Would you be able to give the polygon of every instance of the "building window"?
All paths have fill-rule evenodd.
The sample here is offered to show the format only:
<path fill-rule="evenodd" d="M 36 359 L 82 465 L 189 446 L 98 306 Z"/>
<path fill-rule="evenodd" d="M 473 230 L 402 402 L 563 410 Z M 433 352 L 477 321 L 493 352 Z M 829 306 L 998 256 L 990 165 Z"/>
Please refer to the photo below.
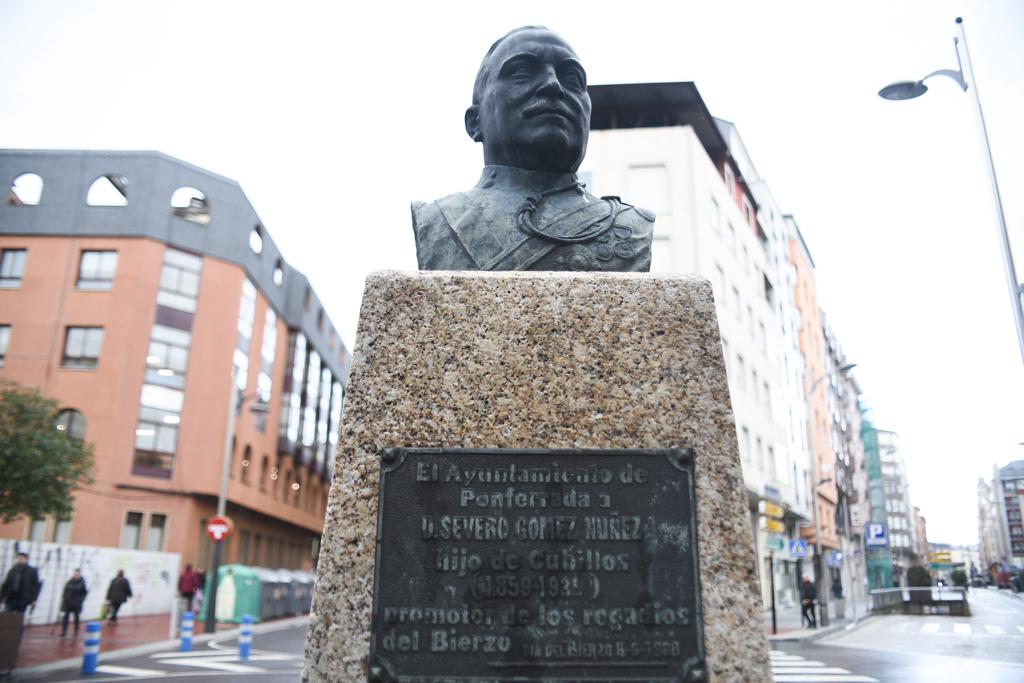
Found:
<path fill-rule="evenodd" d="M 128 180 L 125 176 L 116 174 L 109 174 L 97 178 L 91 185 L 87 193 L 86 202 L 87 206 L 108 207 L 122 207 L 127 205 Z"/>
<path fill-rule="evenodd" d="M 739 290 L 736 286 L 732 286 L 731 290 L 732 292 L 732 299 L 731 303 L 734 308 L 734 313 L 737 320 L 741 320 L 742 310 L 742 305 L 740 299 L 740 294 Z"/>
<path fill-rule="evenodd" d="M 246 445 L 240 465 L 240 481 L 246 484 L 250 484 L 250 472 L 252 464 L 252 450 L 250 446 Z"/>
<path fill-rule="evenodd" d="M 78 289 L 97 290 L 108 290 L 112 288 L 118 260 L 118 253 L 114 251 L 98 251 L 86 250 L 81 252 L 78 279 L 76 285 Z"/>
<path fill-rule="evenodd" d="M 715 233 L 720 233 L 721 215 L 720 207 L 718 201 L 713 197 L 711 197 L 711 224 Z"/>
<path fill-rule="evenodd" d="M 51 538 L 51 542 L 62 544 L 66 544 L 70 542 L 71 521 L 69 517 L 59 517 L 55 519 L 53 531 Z"/>
<path fill-rule="evenodd" d="M 152 421 L 145 419 L 140 416 L 135 433 L 135 447 L 133 473 L 151 476 L 170 478 L 178 434 L 178 425 Z"/>
<path fill-rule="evenodd" d="M 128 511 L 126 515 L 120 541 L 120 547 L 124 549 L 139 549 L 141 544 L 141 534 L 144 514 L 141 512 Z"/>
<path fill-rule="evenodd" d="M 96 368 L 103 338 L 103 327 L 67 327 L 61 366 L 67 368 Z"/>
<path fill-rule="evenodd" d="M 0 367 L 4 367 L 10 338 L 10 325 L 0 325 Z"/>
<path fill-rule="evenodd" d="M 637 205 L 650 211 L 657 215 L 665 215 L 671 212 L 668 174 L 665 165 L 645 165 L 643 166 L 630 166 L 627 170 L 626 185 L 628 198 Z"/>
<path fill-rule="evenodd" d="M 167 521 L 167 515 L 160 513 L 151 513 L 149 525 L 145 545 L 145 549 L 151 551 L 164 551 Z"/>
<path fill-rule="evenodd" d="M 749 462 L 750 458 L 750 434 L 749 429 L 745 426 L 743 426 L 740 433 L 741 435 L 739 446 L 741 453 L 742 460 Z"/>
<path fill-rule="evenodd" d="M 283 285 L 284 277 L 284 273 L 283 262 L 279 259 L 276 263 L 274 268 L 273 275 L 273 281 L 275 285 L 279 287 Z"/>
<path fill-rule="evenodd" d="M 210 221 L 210 214 L 209 203 L 204 193 L 196 188 L 187 186 L 176 189 L 171 197 L 172 214 L 194 223 L 201 225 L 208 225 Z"/>
<path fill-rule="evenodd" d="M 157 303 L 190 313 L 194 313 L 196 309 L 196 300 L 198 295 L 202 265 L 201 257 L 168 248 L 165 252 L 157 299 Z"/>
<path fill-rule="evenodd" d="M 736 231 L 731 221 L 727 221 L 727 233 L 728 244 L 730 251 L 734 254 L 736 254 L 737 248 L 737 242 Z"/>
<path fill-rule="evenodd" d="M 184 378 L 187 368 L 191 336 L 189 332 L 167 326 L 156 324 L 151 331 L 151 339 L 146 358 L 146 382 L 181 389 L 184 384 Z"/>
<path fill-rule="evenodd" d="M 267 492 L 267 481 L 269 474 L 269 456 L 264 455 L 261 462 L 260 477 L 260 482 L 259 487 L 262 492 Z"/>
<path fill-rule="evenodd" d="M 40 543 L 45 542 L 46 538 L 46 532 L 48 525 L 48 519 L 44 517 L 32 518 L 29 528 L 28 539 L 29 542 Z"/>
<path fill-rule="evenodd" d="M 744 196 L 742 201 L 742 205 L 744 216 L 749 224 L 754 227 L 754 215 L 752 206 L 749 200 Z"/>
<path fill-rule="evenodd" d="M 242 285 L 239 312 L 237 323 L 236 347 L 233 353 L 233 367 L 232 371 L 236 387 L 241 393 L 246 390 L 248 379 L 249 360 L 248 356 L 251 343 L 254 321 L 256 298 L 256 288 L 247 278 Z"/>
<path fill-rule="evenodd" d="M 724 167 L 724 180 L 727 191 L 730 197 L 734 197 L 734 175 L 730 167 L 727 162 Z"/>
<path fill-rule="evenodd" d="M 27 255 L 27 249 L 3 249 L 0 253 L 0 288 L 15 288 L 20 287 Z"/>
<path fill-rule="evenodd" d="M 657 236 L 653 238 L 651 246 L 651 261 L 650 272 L 655 273 L 669 273 L 674 272 L 674 262 L 671 246 L 671 239 L 667 236 Z"/>
<path fill-rule="evenodd" d="M 85 428 L 86 424 L 83 416 L 79 411 L 72 409 L 63 409 L 58 414 L 56 424 L 56 429 L 64 433 L 73 441 L 80 443 L 84 440 Z"/>
<path fill-rule="evenodd" d="M 739 388 L 746 388 L 746 368 L 743 356 L 738 354 L 737 356 L 736 377 L 736 383 Z"/>
<path fill-rule="evenodd" d="M 34 206 L 39 204 L 43 187 L 43 181 L 41 177 L 34 173 L 23 173 L 16 177 L 9 189 L 7 199 L 7 204 L 11 206 Z"/>
<path fill-rule="evenodd" d="M 260 400 L 265 403 L 270 401 L 273 384 L 272 375 L 277 343 L 277 317 L 273 310 L 269 308 L 265 311 L 261 348 L 261 359 L 260 372 L 257 377 L 257 390 Z"/>

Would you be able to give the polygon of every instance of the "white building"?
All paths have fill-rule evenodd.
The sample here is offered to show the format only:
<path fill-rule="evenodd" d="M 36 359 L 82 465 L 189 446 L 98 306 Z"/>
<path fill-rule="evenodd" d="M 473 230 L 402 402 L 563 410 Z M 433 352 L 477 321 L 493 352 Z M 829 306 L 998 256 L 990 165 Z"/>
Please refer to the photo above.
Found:
<path fill-rule="evenodd" d="M 771 553 L 776 565 L 776 599 L 784 604 L 796 601 L 799 574 L 788 553 L 789 541 L 800 537 L 796 522 L 807 517 L 806 472 L 809 462 L 799 434 L 792 434 L 787 427 L 800 429 L 806 408 L 790 403 L 800 395 L 791 384 L 799 384 L 801 368 L 792 356 L 793 345 L 791 314 L 785 311 L 793 287 L 779 283 L 786 242 L 780 227 L 781 215 L 774 205 L 760 209 L 749 175 L 757 176 L 732 125 L 719 125 L 708 112 L 693 83 L 669 83 L 592 86 L 593 113 L 589 149 L 580 174 L 595 195 L 617 195 L 656 214 L 652 272 L 697 273 L 709 279 L 713 285 L 736 423 L 738 441 L 766 606 L 770 601 L 768 562 Z M 758 529 L 758 501 L 775 500 L 785 508 L 785 533 L 777 536 Z"/>

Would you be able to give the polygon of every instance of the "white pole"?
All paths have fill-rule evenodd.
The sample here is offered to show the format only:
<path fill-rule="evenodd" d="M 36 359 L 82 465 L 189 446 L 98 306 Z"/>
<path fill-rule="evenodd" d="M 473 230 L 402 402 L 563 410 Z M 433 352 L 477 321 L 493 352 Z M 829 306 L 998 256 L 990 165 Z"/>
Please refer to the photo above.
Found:
<path fill-rule="evenodd" d="M 956 21 L 958 27 L 959 37 L 954 41 L 959 59 L 960 48 L 962 44 L 963 68 L 968 90 L 972 93 L 986 157 L 988 175 L 995 205 L 1000 243 L 1007 282 L 1010 289 L 1013 313 L 1021 356 L 1024 361 L 1024 314 L 1021 297 L 1024 291 L 1016 275 L 1014 262 L 1007 231 L 1001 196 L 998 184 L 986 125 L 970 58 L 962 18 L 958 17 Z"/>

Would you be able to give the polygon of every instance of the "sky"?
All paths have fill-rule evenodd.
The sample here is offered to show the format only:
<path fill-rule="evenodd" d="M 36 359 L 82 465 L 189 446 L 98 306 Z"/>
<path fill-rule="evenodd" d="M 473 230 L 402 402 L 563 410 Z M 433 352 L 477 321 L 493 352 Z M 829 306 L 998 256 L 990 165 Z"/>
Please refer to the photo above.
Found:
<path fill-rule="evenodd" d="M 755 164 L 783 211 L 795 215 L 815 260 L 820 302 L 851 363 L 877 426 L 899 432 L 914 503 L 922 509 L 932 541 L 973 544 L 977 539 L 976 482 L 996 465 L 1024 458 L 1024 365 L 1017 344 L 982 145 L 971 98 L 949 79 L 931 79 L 926 96 L 907 102 L 884 102 L 876 94 L 881 85 L 956 66 L 954 18 L 963 17 L 1001 189 L 1011 244 L 1024 269 L 1024 22 L 1024 3 L 1011 0 L 890 2 L 634 2 L 368 3 L 2 0 L 0 4 L 0 148 L 157 150 L 238 181 L 287 260 L 307 275 L 349 348 L 353 345 L 363 281 L 374 269 L 416 269 L 408 200 L 432 199 L 475 184 L 482 152 L 466 135 L 462 123 L 477 66 L 490 43 L 514 26 L 542 23 L 562 34 L 579 53 L 591 84 L 693 80 L 712 114 L 735 123 Z"/>

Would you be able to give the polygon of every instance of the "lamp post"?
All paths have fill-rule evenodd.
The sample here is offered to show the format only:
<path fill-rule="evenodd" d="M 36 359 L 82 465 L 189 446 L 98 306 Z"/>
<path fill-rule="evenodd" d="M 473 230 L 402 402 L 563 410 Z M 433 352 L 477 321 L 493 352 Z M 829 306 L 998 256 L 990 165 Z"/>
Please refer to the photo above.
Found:
<path fill-rule="evenodd" d="M 1014 261 L 1009 241 L 1003 208 L 983 112 L 969 54 L 962 18 L 956 17 L 958 33 L 953 39 L 959 68 L 955 70 L 944 69 L 933 72 L 916 81 L 899 81 L 886 86 L 879 91 L 880 97 L 890 100 L 901 100 L 917 98 L 929 90 L 923 81 L 935 76 L 945 76 L 957 83 L 963 91 L 971 91 L 987 162 L 986 166 L 996 212 L 1002 256 L 1007 284 L 1010 290 L 1013 314 L 1021 356 L 1024 361 L 1024 311 L 1021 306 L 1024 287 L 1016 275 Z"/>
<path fill-rule="evenodd" d="M 808 479 L 810 486 L 812 518 L 815 530 L 815 573 L 820 607 L 821 625 L 826 627 L 829 623 L 827 608 L 827 592 L 829 588 L 822 579 L 825 573 L 822 563 L 824 559 L 822 555 L 820 521 L 817 510 L 818 494 L 818 487 L 833 480 L 831 477 L 821 478 L 814 485 L 814 467 L 812 462 L 812 470 L 808 472 Z M 810 383 L 806 396 L 808 402 L 816 389 L 828 376 L 827 372 Z M 848 363 L 839 367 L 837 371 L 840 375 L 844 375 L 858 365 L 855 363 Z M 808 438 L 811 445 L 812 457 L 814 453 L 814 440 L 811 431 L 811 421 L 807 420 Z"/>
<path fill-rule="evenodd" d="M 812 484 L 811 488 L 812 500 L 812 516 L 815 529 L 815 576 L 817 584 L 817 592 L 820 606 L 819 608 L 821 625 L 826 627 L 829 623 L 827 608 L 827 585 L 823 591 L 824 582 L 822 580 L 824 573 L 822 566 L 823 557 L 822 557 L 820 521 L 817 512 L 817 493 L 818 487 L 831 481 L 831 477 L 819 479 L 816 484 Z M 813 477 L 810 471 L 807 476 Z"/>
<path fill-rule="evenodd" d="M 231 390 L 233 399 L 229 408 L 223 455 L 216 515 L 221 518 L 225 515 L 230 471 L 233 452 L 233 439 L 238 416 L 246 402 L 254 398 L 258 398 L 258 393 L 244 394 L 236 387 L 235 373 L 232 372 Z M 214 633 L 216 626 L 216 606 L 223 539 L 215 542 L 211 571 L 210 591 L 206 599 L 207 614 L 204 629 L 206 633 Z M 260 399 L 248 408 L 254 414 L 266 414 L 269 410 L 269 405 Z"/>

